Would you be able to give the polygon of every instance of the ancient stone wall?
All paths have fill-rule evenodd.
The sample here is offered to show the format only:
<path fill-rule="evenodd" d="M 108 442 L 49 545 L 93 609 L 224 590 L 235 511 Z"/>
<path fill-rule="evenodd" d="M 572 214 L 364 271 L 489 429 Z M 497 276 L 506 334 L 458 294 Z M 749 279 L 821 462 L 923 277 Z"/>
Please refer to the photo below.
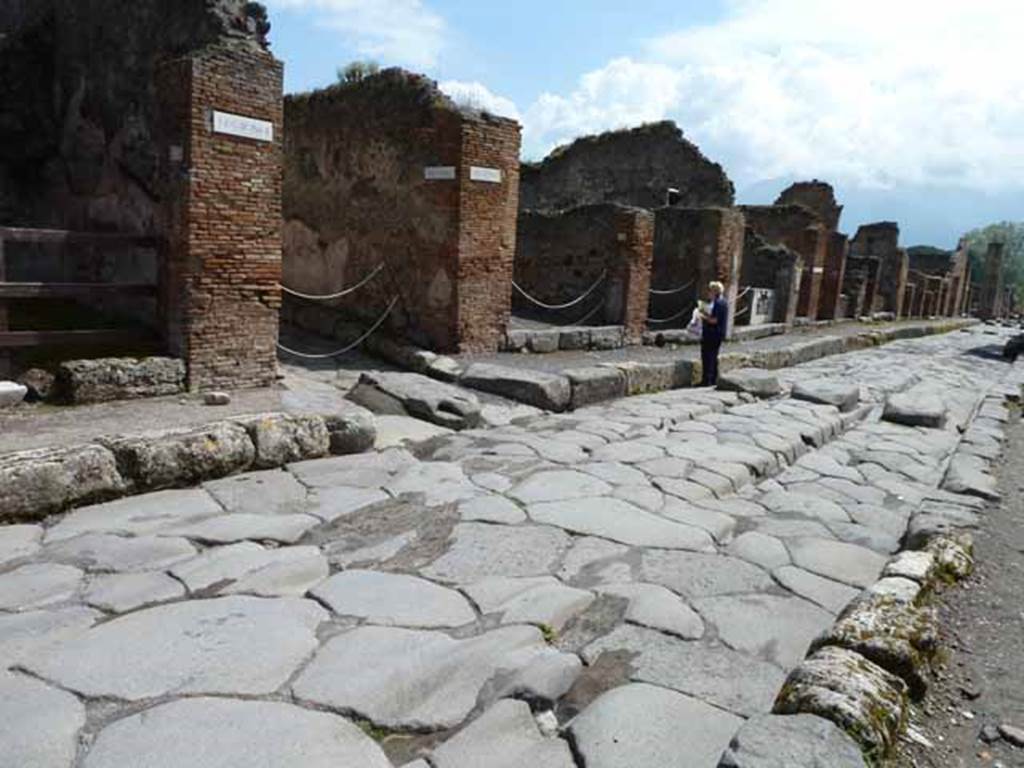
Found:
<path fill-rule="evenodd" d="M 802 255 L 784 245 L 777 245 L 769 243 L 751 228 L 747 227 L 745 232 L 740 283 L 745 286 L 775 290 L 775 311 L 772 322 L 791 324 L 796 316 L 802 267 Z"/>
<path fill-rule="evenodd" d="M 801 205 L 815 212 L 826 228 L 833 232 L 837 232 L 843 208 L 836 200 L 833 188 L 830 184 L 816 180 L 807 182 L 798 182 L 793 184 L 781 193 L 775 202 L 775 206 Z"/>
<path fill-rule="evenodd" d="M 161 278 L 161 300 L 170 351 L 186 359 L 190 389 L 269 385 L 275 379 L 281 270 L 282 64 L 263 51 L 217 46 L 162 65 L 157 75 L 163 98 L 161 135 L 159 140 L 168 245 Z M 272 133 L 269 139 L 245 138 L 213 130 L 213 110 L 267 122 Z"/>
<path fill-rule="evenodd" d="M 828 235 L 828 250 L 822 278 L 817 315 L 817 319 L 826 319 L 831 320 L 840 317 L 839 311 L 849 249 L 849 238 L 843 234 L 834 232 Z"/>
<path fill-rule="evenodd" d="M 855 256 L 851 254 L 847 258 L 842 291 L 848 298 L 848 316 L 856 318 L 870 315 L 876 302 L 876 295 L 881 267 L 880 258 Z"/>
<path fill-rule="evenodd" d="M 684 138 L 676 123 L 666 121 L 578 139 L 571 144 L 557 149 L 540 163 L 522 165 L 520 207 L 525 210 L 560 211 L 587 204 L 612 203 L 654 209 L 668 204 L 669 189 L 675 189 L 674 204 L 683 207 L 728 207 L 734 203 L 734 188 L 721 166 L 708 160 L 695 145 Z"/>
<path fill-rule="evenodd" d="M 654 215 L 648 211 L 611 204 L 578 207 L 562 213 L 524 211 L 519 214 L 515 262 L 515 281 L 524 291 L 545 304 L 558 305 L 574 301 L 596 287 L 587 299 L 574 306 L 558 322 L 565 325 L 590 315 L 587 323 L 595 325 L 624 325 L 629 340 L 637 340 L 643 332 L 648 314 L 648 297 L 654 248 Z M 553 319 L 543 311 L 538 312 L 526 299 L 516 297 L 517 314 Z"/>
<path fill-rule="evenodd" d="M 898 317 L 903 315 L 902 306 L 909 265 L 906 251 L 899 247 L 899 226 L 894 222 L 879 222 L 859 227 L 857 233 L 851 242 L 850 256 L 874 256 L 880 260 L 881 266 L 874 301 L 870 308 L 871 312 L 892 312 Z"/>
<path fill-rule="evenodd" d="M 730 310 L 730 327 L 736 308 L 735 303 L 743 261 L 745 222 L 741 212 L 730 208 L 696 208 L 662 207 L 655 211 L 654 252 L 651 287 L 657 291 L 672 291 L 685 286 L 686 290 L 661 295 L 655 294 L 650 297 L 650 317 L 657 319 L 675 318 L 671 323 L 652 323 L 651 328 L 655 330 L 686 325 L 698 300 L 707 298 L 709 281 L 717 280 L 725 284 Z"/>
<path fill-rule="evenodd" d="M 441 352 L 495 350 L 508 318 L 517 205 L 519 126 L 513 121 L 459 109 L 427 78 L 393 68 L 354 83 L 287 98 L 284 194 L 284 282 L 288 287 L 307 294 L 329 294 L 358 283 L 380 268 L 381 272 L 356 293 L 332 303 L 364 324 L 378 320 L 395 297 L 399 301 L 387 322 L 391 332 Z"/>
<path fill-rule="evenodd" d="M 803 205 L 777 205 L 773 206 L 741 206 L 748 224 L 765 242 L 776 245 L 783 245 L 801 255 L 801 277 L 796 316 L 814 318 L 817 312 L 822 279 L 829 246 L 828 231 L 816 213 Z"/>
<path fill-rule="evenodd" d="M 1000 317 L 1003 313 L 1004 291 L 1003 283 L 1004 247 L 1002 243 L 990 241 L 986 255 L 984 274 L 984 279 L 980 286 L 978 301 L 978 317 L 985 319 Z"/>

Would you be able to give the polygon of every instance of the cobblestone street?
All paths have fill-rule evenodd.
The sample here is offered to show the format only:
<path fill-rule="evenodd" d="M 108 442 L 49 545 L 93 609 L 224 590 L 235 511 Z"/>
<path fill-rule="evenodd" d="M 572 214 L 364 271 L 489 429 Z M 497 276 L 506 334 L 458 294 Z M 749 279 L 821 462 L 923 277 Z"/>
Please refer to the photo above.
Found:
<path fill-rule="evenodd" d="M 467 768 L 611 768 L 714 767 L 739 729 L 769 724 L 773 704 L 788 675 L 849 602 L 875 583 L 910 533 L 934 525 L 981 525 L 982 497 L 996 488 L 979 461 L 999 457 L 1007 393 L 1020 393 L 1024 372 L 991 354 L 1007 337 L 979 325 L 963 332 L 900 342 L 777 371 L 784 394 L 760 401 L 744 393 L 688 389 L 622 399 L 560 415 L 537 415 L 500 427 L 454 433 L 415 447 L 309 461 L 73 510 L 41 524 L 0 527 L 0 765 L 75 768 L 261 766 Z M 933 404 L 946 415 L 944 427 L 909 426 L 881 418 L 885 398 L 907 392 L 911 410 Z M 850 765 L 849 741 L 821 739 L 821 765 Z M 840 408 L 790 396 L 797 384 L 808 393 L 846 393 Z"/>

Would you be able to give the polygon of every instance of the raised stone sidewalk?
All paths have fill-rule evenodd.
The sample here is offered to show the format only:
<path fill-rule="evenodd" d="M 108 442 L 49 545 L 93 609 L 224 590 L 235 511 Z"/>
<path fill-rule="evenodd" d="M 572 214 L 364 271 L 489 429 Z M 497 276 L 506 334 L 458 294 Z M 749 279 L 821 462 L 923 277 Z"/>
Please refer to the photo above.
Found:
<path fill-rule="evenodd" d="M 743 393 L 691 389 L 620 399 L 559 415 L 538 415 L 492 429 L 463 430 L 415 448 L 313 460 L 86 507 L 35 524 L 0 527 L 0 754 L 13 765 L 98 768 L 132 765 L 274 766 L 658 768 L 685 760 L 694 767 L 774 765 L 757 756 L 783 754 L 829 766 L 862 765 L 859 746 L 831 721 L 814 715 L 770 715 L 783 683 L 851 601 L 875 583 L 910 530 L 979 525 L 985 467 L 965 457 L 998 455 L 999 398 L 1022 383 L 1020 369 L 970 351 L 992 340 L 973 330 L 836 356 L 778 372 L 784 395 L 759 401 Z M 885 397 L 925 384 L 947 415 L 940 429 L 881 421 Z M 845 409 L 786 396 L 792 386 L 823 393 L 822 380 L 859 385 L 860 403 Z"/>

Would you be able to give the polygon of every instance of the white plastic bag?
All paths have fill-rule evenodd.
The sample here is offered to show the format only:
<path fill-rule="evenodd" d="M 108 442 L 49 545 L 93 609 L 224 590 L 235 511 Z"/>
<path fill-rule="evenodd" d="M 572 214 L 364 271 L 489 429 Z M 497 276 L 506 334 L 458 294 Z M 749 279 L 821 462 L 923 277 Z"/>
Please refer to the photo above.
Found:
<path fill-rule="evenodd" d="M 700 339 L 702 336 L 703 325 L 700 313 L 700 308 L 698 307 L 694 309 L 690 322 L 686 328 L 687 333 L 695 338 Z"/>

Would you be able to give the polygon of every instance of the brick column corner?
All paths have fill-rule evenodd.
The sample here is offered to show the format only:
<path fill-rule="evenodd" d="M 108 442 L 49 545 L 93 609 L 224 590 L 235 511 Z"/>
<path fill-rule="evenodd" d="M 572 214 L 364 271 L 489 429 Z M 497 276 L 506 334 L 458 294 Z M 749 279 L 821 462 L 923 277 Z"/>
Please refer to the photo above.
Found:
<path fill-rule="evenodd" d="M 633 208 L 624 208 L 615 212 L 616 259 L 609 283 L 620 282 L 623 293 L 622 325 L 628 343 L 639 343 L 645 330 L 649 313 L 651 274 L 653 262 L 655 217 L 650 211 Z"/>

